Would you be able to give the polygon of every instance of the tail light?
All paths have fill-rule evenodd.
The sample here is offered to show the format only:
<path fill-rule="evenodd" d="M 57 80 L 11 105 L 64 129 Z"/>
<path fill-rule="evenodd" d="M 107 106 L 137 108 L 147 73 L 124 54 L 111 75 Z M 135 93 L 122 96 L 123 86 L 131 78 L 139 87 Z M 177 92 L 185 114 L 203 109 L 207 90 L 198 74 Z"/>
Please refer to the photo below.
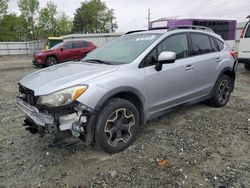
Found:
<path fill-rule="evenodd" d="M 235 60 L 237 57 L 237 52 L 236 52 L 232 50 L 230 50 L 231 57 L 232 56 Z"/>

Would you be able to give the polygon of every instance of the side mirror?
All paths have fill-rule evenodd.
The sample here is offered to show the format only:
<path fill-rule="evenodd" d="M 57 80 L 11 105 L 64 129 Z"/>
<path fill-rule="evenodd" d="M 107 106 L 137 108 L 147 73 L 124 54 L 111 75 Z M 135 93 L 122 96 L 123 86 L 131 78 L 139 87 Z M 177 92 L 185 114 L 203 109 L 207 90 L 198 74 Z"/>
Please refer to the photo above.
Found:
<path fill-rule="evenodd" d="M 175 62 L 176 58 L 176 53 L 174 52 L 167 51 L 163 51 L 163 53 L 162 51 L 158 57 L 158 62 L 156 64 L 155 68 L 157 71 L 161 71 L 162 69 L 162 64 L 170 64 Z"/>
<path fill-rule="evenodd" d="M 62 52 L 64 50 L 62 46 L 60 49 Z"/>
<path fill-rule="evenodd" d="M 176 59 L 176 54 L 175 52 L 165 51 L 163 53 L 162 51 L 158 57 L 158 62 L 161 62 L 163 64 L 167 64 L 174 63 Z"/>

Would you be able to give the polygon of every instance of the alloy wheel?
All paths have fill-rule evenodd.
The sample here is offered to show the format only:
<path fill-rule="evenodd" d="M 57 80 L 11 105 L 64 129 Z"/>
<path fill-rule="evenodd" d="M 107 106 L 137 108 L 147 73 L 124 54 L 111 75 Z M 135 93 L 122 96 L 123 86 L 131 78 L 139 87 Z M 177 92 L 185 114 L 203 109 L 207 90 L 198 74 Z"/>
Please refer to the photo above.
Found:
<path fill-rule="evenodd" d="M 118 109 L 112 113 L 111 114 L 106 122 L 104 129 L 105 134 L 106 132 L 107 139 L 107 143 L 110 145 L 115 147 L 116 146 L 119 144 L 123 144 L 128 142 L 132 136 L 132 132 L 131 130 L 132 128 L 135 124 L 135 118 L 132 112 L 125 108 L 122 108 Z"/>
<path fill-rule="evenodd" d="M 229 81 L 227 80 L 223 80 L 220 85 L 218 91 L 218 99 L 221 104 L 223 104 L 227 101 L 230 94 L 230 90 Z"/>

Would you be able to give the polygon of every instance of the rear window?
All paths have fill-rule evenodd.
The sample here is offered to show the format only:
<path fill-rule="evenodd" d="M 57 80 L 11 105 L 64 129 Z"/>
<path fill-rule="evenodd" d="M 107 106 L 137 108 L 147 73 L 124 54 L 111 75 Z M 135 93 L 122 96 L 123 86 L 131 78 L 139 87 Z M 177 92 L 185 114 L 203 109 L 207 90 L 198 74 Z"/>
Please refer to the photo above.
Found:
<path fill-rule="evenodd" d="M 199 55 L 209 53 L 213 52 L 212 51 L 212 50 L 210 42 L 209 36 L 201 34 L 195 34 L 193 33 L 189 36 L 191 36 L 192 46 L 192 55 Z"/>
<path fill-rule="evenodd" d="M 219 49 L 221 52 L 224 48 L 224 43 L 221 41 L 217 39 L 215 39 L 219 48 Z"/>

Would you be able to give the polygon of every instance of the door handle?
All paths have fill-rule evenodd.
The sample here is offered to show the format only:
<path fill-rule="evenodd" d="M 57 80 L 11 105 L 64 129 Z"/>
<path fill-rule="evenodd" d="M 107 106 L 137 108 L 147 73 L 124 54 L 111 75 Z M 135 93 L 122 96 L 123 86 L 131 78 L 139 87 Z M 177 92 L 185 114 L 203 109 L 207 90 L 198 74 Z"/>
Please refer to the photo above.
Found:
<path fill-rule="evenodd" d="M 221 62 L 223 60 L 219 57 L 217 57 L 216 60 L 216 62 Z"/>
<path fill-rule="evenodd" d="M 194 69 L 194 66 L 190 65 L 187 65 L 185 69 L 186 70 L 190 70 Z"/>

